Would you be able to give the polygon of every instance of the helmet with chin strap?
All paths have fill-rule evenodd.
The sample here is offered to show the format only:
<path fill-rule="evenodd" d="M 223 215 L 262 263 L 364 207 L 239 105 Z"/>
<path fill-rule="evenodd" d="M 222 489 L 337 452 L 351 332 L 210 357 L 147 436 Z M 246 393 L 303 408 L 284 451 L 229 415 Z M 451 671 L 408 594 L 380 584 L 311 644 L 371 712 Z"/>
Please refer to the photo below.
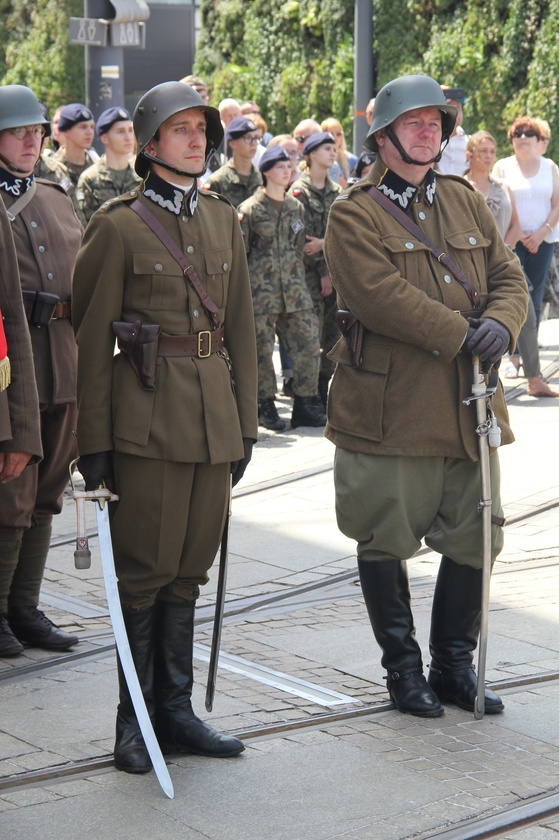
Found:
<path fill-rule="evenodd" d="M 191 109 L 199 109 L 205 113 L 207 122 L 206 139 L 206 158 L 205 169 L 211 157 L 222 141 L 224 134 L 218 110 L 206 104 L 194 88 L 182 82 L 172 81 L 157 85 L 143 95 L 136 106 L 133 117 L 133 123 L 138 145 L 138 150 L 135 162 L 135 170 L 141 178 L 146 175 L 150 161 L 154 162 L 180 175 L 187 174 L 145 152 L 145 148 L 154 137 L 161 125 L 172 116 L 181 111 Z"/>
<path fill-rule="evenodd" d="M 364 144 L 367 149 L 378 153 L 379 149 L 375 135 L 380 129 L 385 129 L 388 137 L 397 148 L 405 163 L 425 164 L 412 160 L 402 147 L 391 126 L 398 117 L 412 110 L 423 108 L 436 108 L 441 111 L 442 123 L 442 145 L 447 143 L 455 127 L 457 112 L 455 107 L 446 103 L 445 95 L 437 81 L 426 75 L 405 75 L 386 84 L 376 96 L 372 123 Z M 440 153 L 430 163 L 439 161 L 442 148 Z"/>
<path fill-rule="evenodd" d="M 37 97 L 28 87 L 17 84 L 0 86 L 0 130 L 36 125 L 40 124 L 44 126 L 46 136 L 50 135 L 51 131 L 50 121 L 44 115 Z"/>

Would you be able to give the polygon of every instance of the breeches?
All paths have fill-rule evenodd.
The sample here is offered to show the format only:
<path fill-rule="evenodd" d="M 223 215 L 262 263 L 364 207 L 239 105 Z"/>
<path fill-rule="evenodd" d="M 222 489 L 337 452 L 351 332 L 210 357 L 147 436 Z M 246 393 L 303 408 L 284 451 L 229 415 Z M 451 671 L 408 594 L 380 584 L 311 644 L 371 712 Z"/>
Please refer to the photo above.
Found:
<path fill-rule="evenodd" d="M 0 486 L 0 527 L 30 528 L 33 515 L 54 515 L 60 513 L 62 506 L 63 494 L 69 480 L 69 464 L 77 455 L 76 439 L 74 435 L 76 420 L 76 406 L 73 404 L 49 405 L 40 412 L 41 434 L 44 456 L 40 463 L 27 466 L 18 478 Z"/>
<path fill-rule="evenodd" d="M 198 597 L 199 587 L 208 581 L 208 571 L 214 560 L 220 543 L 228 505 L 230 464 L 197 464 L 162 461 L 113 452 L 118 501 L 109 505 L 114 556 L 122 603 L 128 608 L 143 609 L 150 607 L 157 598 L 173 602 L 193 601 Z"/>
<path fill-rule="evenodd" d="M 477 568 L 482 567 L 482 518 L 479 508 L 481 493 L 480 462 L 440 457 L 425 457 L 381 456 L 355 453 L 337 447 L 335 456 L 334 473 L 338 527 L 345 535 L 357 541 L 358 559 L 367 560 L 408 559 L 419 549 L 423 538 L 430 548 L 447 556 L 457 563 Z M 500 497 L 500 477 L 498 456 L 495 452 L 491 457 L 492 515 L 502 516 Z M 492 562 L 503 548 L 502 528 L 492 524 Z"/>
<path fill-rule="evenodd" d="M 276 391 L 276 378 L 273 363 L 273 353 L 276 330 L 282 337 L 293 360 L 293 390 L 296 395 L 304 397 L 317 395 L 319 360 L 319 347 L 318 320 L 314 310 L 310 309 L 287 313 L 271 313 L 255 316 L 258 363 L 258 395 L 260 399 L 272 398 Z"/>

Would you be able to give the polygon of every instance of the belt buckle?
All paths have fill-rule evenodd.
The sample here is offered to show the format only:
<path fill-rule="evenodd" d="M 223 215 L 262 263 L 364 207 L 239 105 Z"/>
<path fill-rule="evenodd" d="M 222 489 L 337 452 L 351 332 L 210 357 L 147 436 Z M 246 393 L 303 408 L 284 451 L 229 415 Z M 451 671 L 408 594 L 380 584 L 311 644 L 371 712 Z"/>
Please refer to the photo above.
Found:
<path fill-rule="evenodd" d="M 208 358 L 211 354 L 211 331 L 207 330 L 201 331 L 197 334 L 197 358 Z M 202 337 L 207 335 L 208 347 L 208 352 L 204 353 L 202 347 Z"/>

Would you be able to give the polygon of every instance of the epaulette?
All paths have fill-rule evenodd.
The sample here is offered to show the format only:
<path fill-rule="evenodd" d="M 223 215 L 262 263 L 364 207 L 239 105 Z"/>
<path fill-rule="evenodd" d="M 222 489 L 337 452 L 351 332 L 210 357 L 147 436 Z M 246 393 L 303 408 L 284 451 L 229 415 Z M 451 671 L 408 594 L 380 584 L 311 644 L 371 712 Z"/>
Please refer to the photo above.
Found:
<path fill-rule="evenodd" d="M 219 193 L 212 191 L 208 188 L 203 187 L 199 192 L 198 195 L 210 198 L 218 199 L 225 202 L 230 206 L 233 207 L 230 201 L 223 195 Z"/>
<path fill-rule="evenodd" d="M 435 173 L 437 178 L 440 178 L 453 180 L 467 187 L 471 190 L 475 192 L 475 188 L 467 179 L 462 176 L 457 175 L 449 173 L 441 173 L 436 171 Z"/>
<path fill-rule="evenodd" d="M 100 209 L 109 209 L 113 205 L 117 204 L 130 202 L 139 197 L 139 190 L 131 190 L 123 194 L 109 199 L 101 205 Z"/>
<path fill-rule="evenodd" d="M 343 192 L 338 195 L 334 200 L 334 202 L 335 202 L 348 199 L 350 196 L 348 192 Z"/>
<path fill-rule="evenodd" d="M 41 178 L 36 178 L 37 184 L 45 185 L 47 186 L 54 187 L 61 191 L 66 195 L 68 194 L 66 190 L 62 185 L 62 184 L 57 181 L 53 181 L 49 179 Z"/>

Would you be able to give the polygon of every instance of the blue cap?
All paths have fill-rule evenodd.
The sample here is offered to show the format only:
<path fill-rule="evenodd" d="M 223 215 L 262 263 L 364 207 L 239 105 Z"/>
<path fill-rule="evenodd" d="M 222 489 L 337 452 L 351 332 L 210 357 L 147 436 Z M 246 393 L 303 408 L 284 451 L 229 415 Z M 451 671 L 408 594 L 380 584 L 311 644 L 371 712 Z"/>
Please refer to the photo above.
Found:
<path fill-rule="evenodd" d="M 307 155 L 314 150 L 323 144 L 330 143 L 335 144 L 334 136 L 329 132 L 324 131 L 315 133 L 309 136 L 305 142 L 302 149 L 302 154 Z"/>
<path fill-rule="evenodd" d="M 268 147 L 258 162 L 258 168 L 261 173 L 264 173 L 281 161 L 285 161 L 290 162 L 290 157 L 286 151 L 280 145 L 275 145 L 271 147 Z"/>
<path fill-rule="evenodd" d="M 116 122 L 123 121 L 131 121 L 131 116 L 127 110 L 119 106 L 116 106 L 104 111 L 99 117 L 96 124 L 96 131 L 99 136 L 104 133 L 108 132 Z"/>
<path fill-rule="evenodd" d="M 225 137 L 226 141 L 238 139 L 239 138 L 250 132 L 258 130 L 257 126 L 252 119 L 244 116 L 239 116 L 232 119 L 225 131 Z"/>
<path fill-rule="evenodd" d="M 80 103 L 73 103 L 63 107 L 61 110 L 58 126 L 58 130 L 63 132 L 67 131 L 77 124 L 81 122 L 89 121 L 94 119 L 93 113 L 84 105 Z"/>

